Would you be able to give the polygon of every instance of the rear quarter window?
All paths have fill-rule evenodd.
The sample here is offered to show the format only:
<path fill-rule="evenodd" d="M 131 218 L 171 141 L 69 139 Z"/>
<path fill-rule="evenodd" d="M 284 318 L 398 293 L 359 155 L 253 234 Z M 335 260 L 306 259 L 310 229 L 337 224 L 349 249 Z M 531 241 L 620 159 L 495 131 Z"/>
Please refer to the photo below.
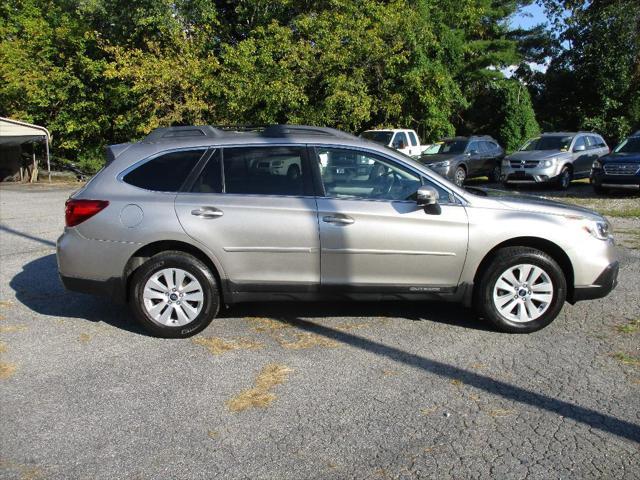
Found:
<path fill-rule="evenodd" d="M 129 184 L 146 190 L 166 192 L 178 192 L 189 174 L 206 150 L 199 149 L 197 150 L 184 150 L 171 152 L 160 155 L 138 166 L 123 176 L 123 181 Z"/>

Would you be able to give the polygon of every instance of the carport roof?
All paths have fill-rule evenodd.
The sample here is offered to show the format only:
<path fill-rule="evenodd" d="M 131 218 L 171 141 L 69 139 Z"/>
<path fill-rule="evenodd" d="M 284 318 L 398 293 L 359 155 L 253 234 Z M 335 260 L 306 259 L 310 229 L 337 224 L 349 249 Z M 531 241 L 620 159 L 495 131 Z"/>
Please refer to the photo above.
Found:
<path fill-rule="evenodd" d="M 35 141 L 39 141 L 46 140 L 48 144 L 50 141 L 50 132 L 44 127 L 3 117 L 0 117 L 0 145 L 18 145 L 26 142 Z"/>

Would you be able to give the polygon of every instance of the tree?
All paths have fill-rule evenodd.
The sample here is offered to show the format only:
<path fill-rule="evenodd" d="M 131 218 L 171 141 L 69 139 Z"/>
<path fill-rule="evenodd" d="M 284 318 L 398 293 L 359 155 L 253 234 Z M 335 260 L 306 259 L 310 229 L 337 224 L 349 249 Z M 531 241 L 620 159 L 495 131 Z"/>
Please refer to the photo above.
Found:
<path fill-rule="evenodd" d="M 536 103 L 541 119 L 545 124 L 556 128 L 597 130 L 609 140 L 618 140 L 640 126 L 640 3 L 635 0 L 607 0 L 587 2 L 574 0 L 542 0 L 553 21 L 556 38 L 556 54 L 546 73 L 542 92 Z"/>

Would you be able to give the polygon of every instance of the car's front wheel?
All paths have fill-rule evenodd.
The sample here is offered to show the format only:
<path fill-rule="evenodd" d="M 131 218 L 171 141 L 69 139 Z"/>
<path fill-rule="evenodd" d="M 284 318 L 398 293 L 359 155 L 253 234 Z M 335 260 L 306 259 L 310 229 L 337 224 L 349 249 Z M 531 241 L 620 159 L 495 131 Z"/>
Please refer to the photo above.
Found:
<path fill-rule="evenodd" d="M 204 329 L 218 313 L 220 300 L 215 278 L 205 264 L 190 254 L 177 251 L 170 251 L 153 256 L 134 272 L 131 283 L 130 298 L 132 310 L 140 324 L 153 335 L 166 338 L 184 338 L 194 335 Z"/>
<path fill-rule="evenodd" d="M 467 173 L 464 167 L 460 166 L 458 167 L 457 167 L 454 173 L 454 181 L 457 186 L 462 187 L 466 181 Z"/>
<path fill-rule="evenodd" d="M 482 274 L 476 290 L 475 303 L 480 314 L 490 321 L 500 330 L 511 333 L 527 333 L 539 330 L 550 324 L 560 312 L 565 301 L 567 288 L 564 273 L 555 260 L 541 250 L 525 247 L 506 247 L 496 252 L 492 260 Z"/>
<path fill-rule="evenodd" d="M 558 185 L 560 189 L 565 190 L 569 188 L 572 178 L 572 174 L 570 169 L 568 166 L 564 166 L 558 178 Z"/>

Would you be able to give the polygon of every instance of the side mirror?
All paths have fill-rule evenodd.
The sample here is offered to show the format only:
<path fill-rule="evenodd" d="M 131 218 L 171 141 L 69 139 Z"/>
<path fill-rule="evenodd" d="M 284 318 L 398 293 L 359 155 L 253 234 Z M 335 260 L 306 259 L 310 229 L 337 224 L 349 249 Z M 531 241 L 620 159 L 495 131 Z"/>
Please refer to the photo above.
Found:
<path fill-rule="evenodd" d="M 425 207 L 437 204 L 439 199 L 439 195 L 436 189 L 430 186 L 422 186 L 417 190 L 417 194 L 416 201 L 419 206 Z"/>
<path fill-rule="evenodd" d="M 478 150 L 473 149 L 475 150 L 470 150 L 469 153 L 470 156 L 474 156 L 478 154 L 479 153 Z"/>
<path fill-rule="evenodd" d="M 584 145 L 579 145 L 575 147 L 574 148 L 574 152 L 584 151 L 586 150 L 586 146 Z"/>

